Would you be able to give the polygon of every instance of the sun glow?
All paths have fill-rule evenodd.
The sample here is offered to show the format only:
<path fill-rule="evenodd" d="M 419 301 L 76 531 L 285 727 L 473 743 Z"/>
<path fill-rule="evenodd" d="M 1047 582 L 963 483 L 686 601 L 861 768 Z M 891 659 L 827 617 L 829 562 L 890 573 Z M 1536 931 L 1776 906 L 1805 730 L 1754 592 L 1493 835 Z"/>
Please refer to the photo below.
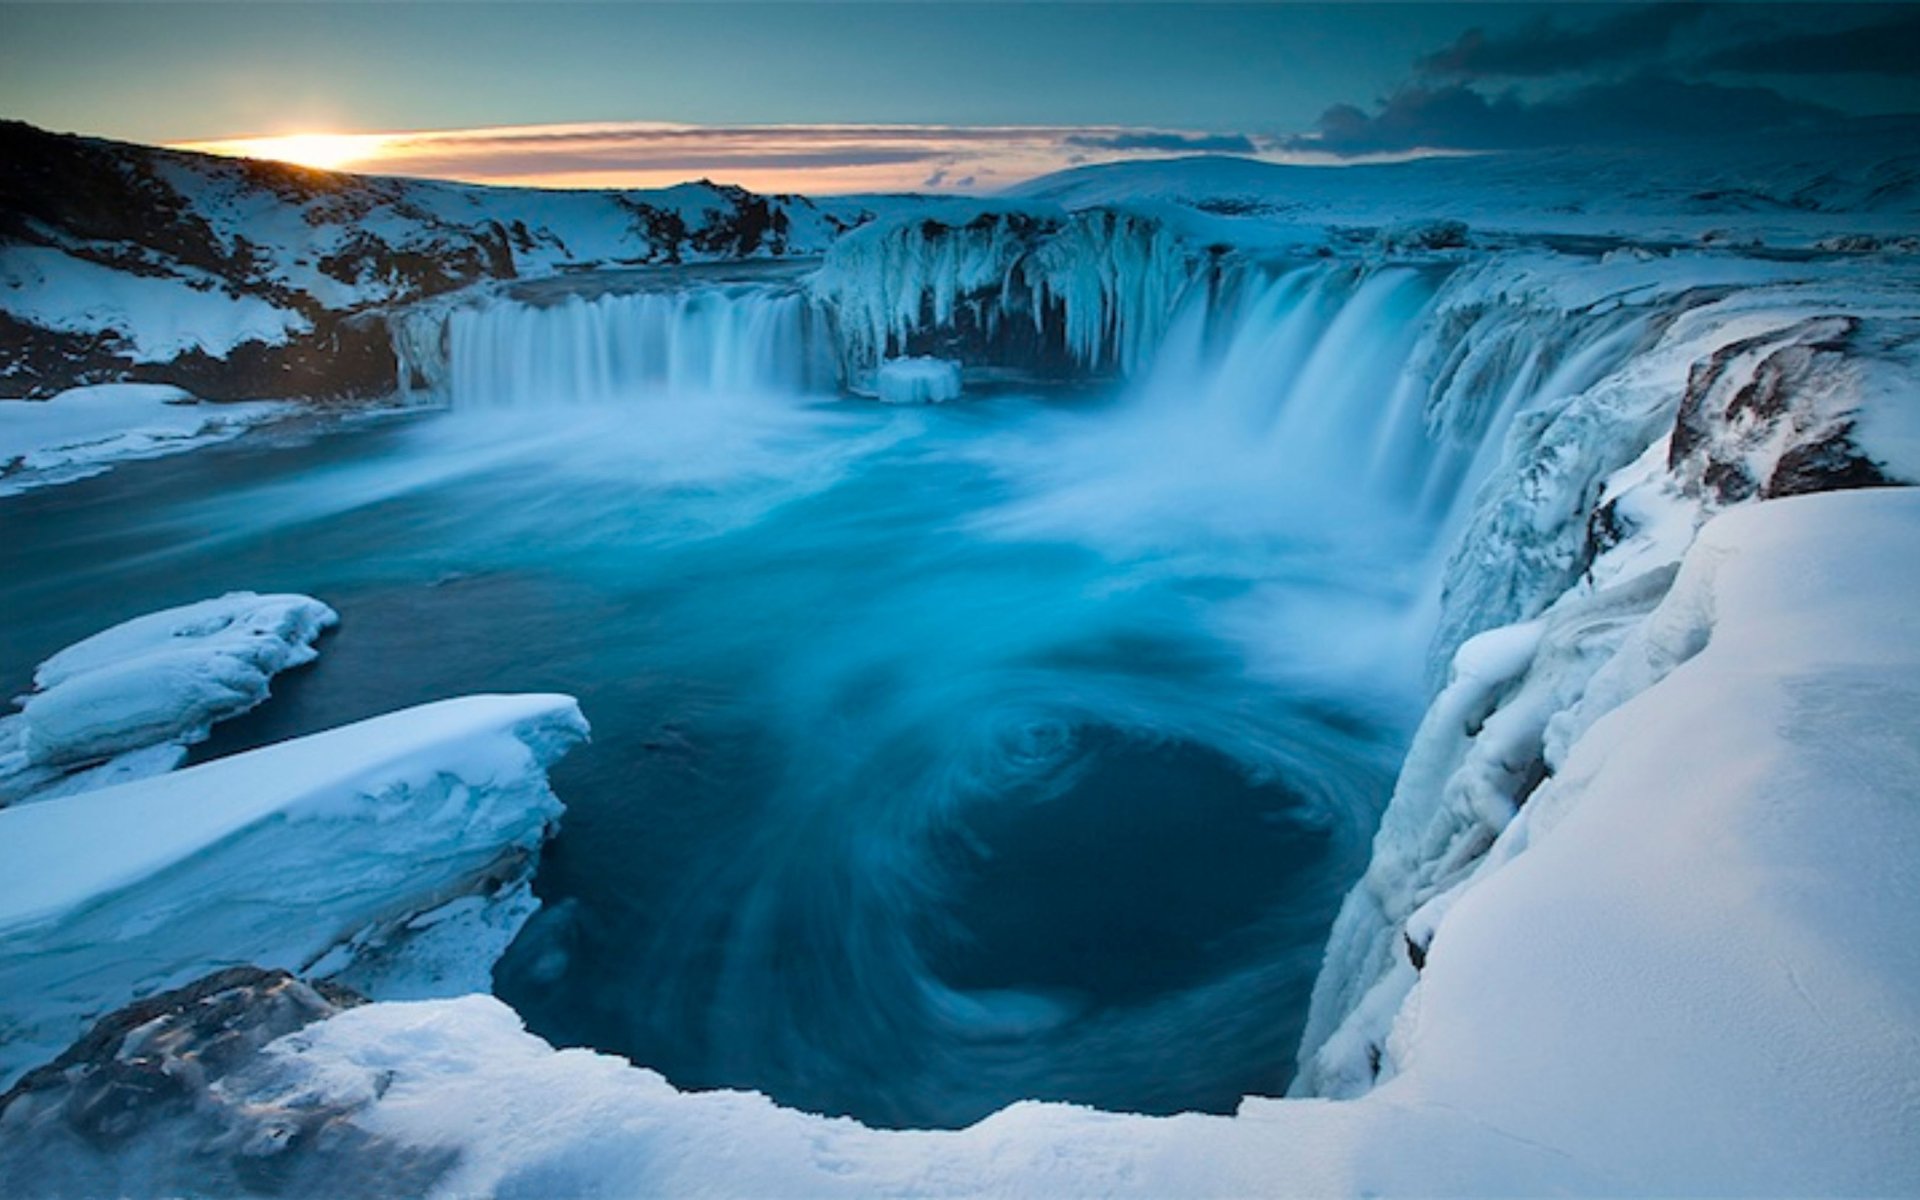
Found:
<path fill-rule="evenodd" d="M 392 139 L 387 134 L 299 133 L 182 144 L 178 148 L 224 155 L 266 159 L 320 169 L 335 169 L 377 157 L 382 146 Z"/>

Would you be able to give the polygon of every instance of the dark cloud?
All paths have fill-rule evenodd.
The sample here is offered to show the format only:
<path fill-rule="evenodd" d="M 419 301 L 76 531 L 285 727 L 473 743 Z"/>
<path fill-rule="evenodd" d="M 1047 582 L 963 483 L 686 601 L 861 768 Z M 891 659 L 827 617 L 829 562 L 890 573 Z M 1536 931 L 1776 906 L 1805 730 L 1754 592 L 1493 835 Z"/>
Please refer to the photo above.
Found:
<path fill-rule="evenodd" d="M 1239 134 L 1187 134 L 1167 132 L 1125 132 L 1108 135 L 1072 135 L 1064 139 L 1066 144 L 1088 149 L 1118 151 L 1151 151 L 1252 154 L 1259 150 L 1252 138 Z"/>
<path fill-rule="evenodd" d="M 1908 11 L 1892 21 L 1829 32 L 1803 32 L 1757 39 L 1719 49 L 1699 59 L 1695 65 L 1700 70 L 1756 74 L 1795 75 L 1872 74 L 1911 77 L 1920 76 L 1920 12 Z"/>
<path fill-rule="evenodd" d="M 1548 17 L 1539 18 L 1513 33 L 1493 35 L 1478 27 L 1467 32 L 1452 46 L 1419 59 L 1415 68 L 1427 76 L 1461 79 L 1542 77 L 1598 68 L 1650 63 L 1662 57 L 1676 32 L 1702 18 L 1708 6 L 1694 3 L 1661 3 L 1630 8 L 1592 24 L 1569 28 Z"/>
<path fill-rule="evenodd" d="M 1740 135 L 1837 119 L 1836 110 L 1759 87 L 1730 87 L 1645 72 L 1623 81 L 1589 85 L 1530 102 L 1513 90 L 1491 96 L 1464 84 L 1407 87 L 1381 103 L 1373 114 L 1347 104 L 1328 109 L 1317 122 L 1317 133 L 1290 143 L 1297 149 L 1319 149 L 1347 156 L 1424 149 L 1495 150 L 1565 145 L 1628 144 L 1695 137 Z"/>

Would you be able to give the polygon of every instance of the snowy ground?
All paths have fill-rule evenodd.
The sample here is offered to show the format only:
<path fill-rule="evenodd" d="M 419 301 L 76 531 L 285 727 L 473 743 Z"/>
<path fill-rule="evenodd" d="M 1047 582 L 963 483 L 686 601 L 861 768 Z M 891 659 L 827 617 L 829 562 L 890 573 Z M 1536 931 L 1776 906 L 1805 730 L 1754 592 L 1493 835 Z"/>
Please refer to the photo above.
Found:
<path fill-rule="evenodd" d="M 295 406 L 280 402 L 202 403 L 177 387 L 157 384 L 107 384 L 72 389 L 44 401 L 0 400 L 0 498 L 42 486 L 72 481 L 105 471 L 117 462 L 169 455 L 237 436 L 248 428 L 291 413 Z"/>
<path fill-rule="evenodd" d="M 1872 489 L 1767 502 L 1722 515 L 1703 531 L 1672 589 L 1568 714 L 1568 745 L 1555 773 L 1501 837 L 1478 885 L 1439 920 L 1419 982 L 1393 1030 L 1397 1076 L 1358 1101 L 1247 1101 L 1238 1116 L 1152 1119 L 1025 1103 L 957 1133 L 887 1133 L 785 1110 L 743 1093 L 678 1094 L 652 1073 L 582 1050 L 557 1051 L 523 1032 L 511 1011 L 486 996 L 355 1009 L 279 1041 L 249 1103 L 338 1106 L 375 1139 L 457 1153 L 438 1194 L 976 1195 L 1909 1194 L 1919 1185 L 1920 956 L 1910 930 L 1920 819 L 1908 783 L 1920 770 L 1920 632 L 1910 599 L 1920 587 L 1920 493 Z"/>
<path fill-rule="evenodd" d="M 185 983 L 224 966 L 253 963 L 342 978 L 377 995 L 447 995 L 472 990 L 533 907 L 524 890 L 534 857 L 562 808 L 546 784 L 545 768 L 587 734 L 585 720 L 568 696 L 473 696 L 422 706 L 161 776 L 55 800 L 0 809 L 0 838 L 11 864 L 0 880 L 0 996 L 6 997 L 0 1083 L 55 1056 L 95 1018 L 139 996 Z"/>

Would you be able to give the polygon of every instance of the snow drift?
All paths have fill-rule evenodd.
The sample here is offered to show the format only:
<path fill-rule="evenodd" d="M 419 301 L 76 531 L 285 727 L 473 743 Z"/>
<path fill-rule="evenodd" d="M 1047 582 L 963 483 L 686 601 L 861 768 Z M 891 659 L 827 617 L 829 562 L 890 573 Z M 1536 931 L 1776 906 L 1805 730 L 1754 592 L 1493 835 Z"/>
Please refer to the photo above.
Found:
<path fill-rule="evenodd" d="M 101 473 L 118 462 L 170 455 L 236 436 L 253 426 L 287 414 L 289 406 L 267 402 L 203 404 L 182 389 L 164 384 L 101 384 L 67 390 L 40 402 L 0 401 L 0 498 L 48 485 L 69 482 Z"/>
<path fill-rule="evenodd" d="M 41 664 L 34 674 L 35 691 L 20 700 L 21 713 L 0 718 L 0 803 L 48 799 L 166 772 L 182 762 L 188 746 L 206 739 L 213 724 L 250 710 L 267 698 L 270 679 L 279 672 L 310 662 L 318 655 L 313 643 L 339 620 L 333 609 L 307 596 L 236 593 L 137 617 L 68 647 Z"/>
<path fill-rule="evenodd" d="M 478 696 L 430 704 L 135 783 L 0 811 L 0 838 L 13 864 L 0 880 L 0 1075 L 7 1079 L 61 1051 L 90 1020 L 140 995 L 184 983 L 221 966 L 253 962 L 356 983 L 374 994 L 449 994 L 484 985 L 489 965 L 533 907 L 526 890 L 534 856 L 562 809 L 546 783 L 545 768 L 588 732 L 576 704 L 567 696 Z"/>

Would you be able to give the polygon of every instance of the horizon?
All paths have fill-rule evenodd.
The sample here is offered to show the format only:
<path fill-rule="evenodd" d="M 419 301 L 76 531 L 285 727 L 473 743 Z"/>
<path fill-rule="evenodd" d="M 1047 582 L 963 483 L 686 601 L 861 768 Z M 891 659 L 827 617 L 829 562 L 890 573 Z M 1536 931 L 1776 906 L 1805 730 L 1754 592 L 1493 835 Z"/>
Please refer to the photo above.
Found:
<path fill-rule="evenodd" d="M 1919 113 L 1920 16 L 1886 5 L 1418 3 L 874 3 L 582 4 L 559 0 L 533 4 L 0 4 L 0 112 L 51 129 L 181 149 L 259 157 L 357 173 L 546 188 L 654 188 L 704 178 L 771 193 L 939 192 L 982 195 L 1074 166 L 1214 154 L 1278 163 L 1330 165 L 1442 154 L 1752 135 L 1850 117 Z M 171 66 L 187 55 L 199 64 L 190 77 Z"/>

